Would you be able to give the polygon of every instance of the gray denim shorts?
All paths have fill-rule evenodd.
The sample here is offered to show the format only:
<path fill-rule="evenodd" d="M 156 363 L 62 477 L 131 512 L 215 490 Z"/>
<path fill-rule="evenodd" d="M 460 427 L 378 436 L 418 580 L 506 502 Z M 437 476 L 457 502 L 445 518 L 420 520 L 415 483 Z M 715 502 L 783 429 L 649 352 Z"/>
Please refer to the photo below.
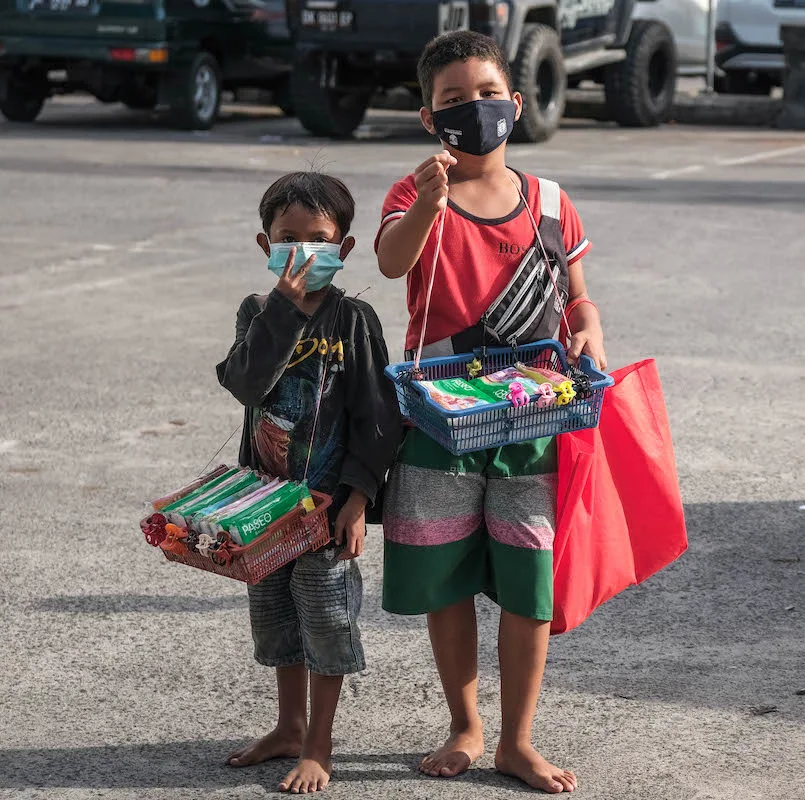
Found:
<path fill-rule="evenodd" d="M 308 670 L 323 675 L 342 675 L 365 670 L 365 659 L 357 622 L 362 602 L 362 577 L 356 560 L 338 561 L 336 547 L 330 546 L 319 551 L 305 554 L 253 586 L 248 586 L 251 627 L 255 648 L 255 658 L 261 665 L 277 667 L 304 663 Z"/>

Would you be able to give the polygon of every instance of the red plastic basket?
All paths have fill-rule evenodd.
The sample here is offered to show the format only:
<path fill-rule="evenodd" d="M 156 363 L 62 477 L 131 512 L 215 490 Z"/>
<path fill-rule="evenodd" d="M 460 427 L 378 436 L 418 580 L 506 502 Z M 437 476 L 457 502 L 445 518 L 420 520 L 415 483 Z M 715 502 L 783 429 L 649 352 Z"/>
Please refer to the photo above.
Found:
<path fill-rule="evenodd" d="M 327 544 L 330 539 L 327 511 L 332 502 L 332 497 L 315 491 L 310 491 L 316 506 L 315 510 L 306 514 L 300 506 L 289 512 L 267 528 L 265 532 L 245 546 L 232 548 L 232 559 L 229 565 L 219 565 L 209 557 L 193 552 L 180 555 L 162 550 L 168 560 L 181 563 L 251 584 L 255 584 L 271 573 L 292 561 L 304 552 L 318 549 Z"/>

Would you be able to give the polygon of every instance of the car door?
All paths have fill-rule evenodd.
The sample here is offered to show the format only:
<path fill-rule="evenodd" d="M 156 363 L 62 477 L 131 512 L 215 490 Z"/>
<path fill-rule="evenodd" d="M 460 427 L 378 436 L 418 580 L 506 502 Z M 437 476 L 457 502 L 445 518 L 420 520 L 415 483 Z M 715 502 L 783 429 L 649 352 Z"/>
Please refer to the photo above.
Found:
<path fill-rule="evenodd" d="M 706 57 L 707 15 L 710 0 L 637 0 L 632 19 L 654 20 L 662 22 L 670 29 L 676 45 L 679 68 L 679 72 L 685 74 L 701 74 L 705 71 Z"/>
<path fill-rule="evenodd" d="M 805 0 L 719 0 L 719 20 L 728 21 L 740 42 L 765 48 L 772 47 L 781 47 L 779 31 L 781 25 L 790 24 L 805 25 Z"/>

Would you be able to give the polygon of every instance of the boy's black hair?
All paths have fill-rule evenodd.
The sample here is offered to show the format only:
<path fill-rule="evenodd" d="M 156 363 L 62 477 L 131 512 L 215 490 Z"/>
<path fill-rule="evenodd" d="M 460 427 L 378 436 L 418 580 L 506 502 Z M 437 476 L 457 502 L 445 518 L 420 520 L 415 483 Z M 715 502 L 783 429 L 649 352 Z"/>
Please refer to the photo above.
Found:
<path fill-rule="evenodd" d="M 444 68 L 457 61 L 466 61 L 471 58 L 476 58 L 493 63 L 500 70 L 510 91 L 512 90 L 511 72 L 505 56 L 495 41 L 489 37 L 473 31 L 455 31 L 435 37 L 427 44 L 418 62 L 417 75 L 422 94 L 424 106 L 432 108 L 432 101 L 434 78 Z"/>
<path fill-rule="evenodd" d="M 259 205 L 259 213 L 264 230 L 267 234 L 276 215 L 285 211 L 289 206 L 297 204 L 313 213 L 323 215 L 335 222 L 342 238 L 348 234 L 354 217 L 355 209 L 354 199 L 346 186 L 340 179 L 314 171 L 302 171 L 286 174 L 273 183 L 266 191 Z"/>

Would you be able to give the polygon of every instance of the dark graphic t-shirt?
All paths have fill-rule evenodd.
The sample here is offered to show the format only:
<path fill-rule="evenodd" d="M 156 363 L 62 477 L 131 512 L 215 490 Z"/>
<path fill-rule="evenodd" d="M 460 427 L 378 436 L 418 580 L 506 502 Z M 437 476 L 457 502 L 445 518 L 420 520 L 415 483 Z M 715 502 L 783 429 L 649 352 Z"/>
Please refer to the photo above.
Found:
<path fill-rule="evenodd" d="M 226 359 L 217 366 L 218 379 L 246 408 L 240 454 L 241 463 L 276 477 L 302 480 L 309 456 L 308 481 L 311 488 L 334 496 L 337 505 L 341 505 L 352 487 L 361 490 L 373 503 L 400 441 L 400 421 L 394 387 L 382 373 L 389 360 L 379 321 L 371 307 L 332 288 L 319 308 L 310 318 L 276 290 L 267 296 L 251 295 L 244 300 L 238 312 L 235 342 Z M 316 404 L 321 388 L 321 402 L 316 422 Z"/>

